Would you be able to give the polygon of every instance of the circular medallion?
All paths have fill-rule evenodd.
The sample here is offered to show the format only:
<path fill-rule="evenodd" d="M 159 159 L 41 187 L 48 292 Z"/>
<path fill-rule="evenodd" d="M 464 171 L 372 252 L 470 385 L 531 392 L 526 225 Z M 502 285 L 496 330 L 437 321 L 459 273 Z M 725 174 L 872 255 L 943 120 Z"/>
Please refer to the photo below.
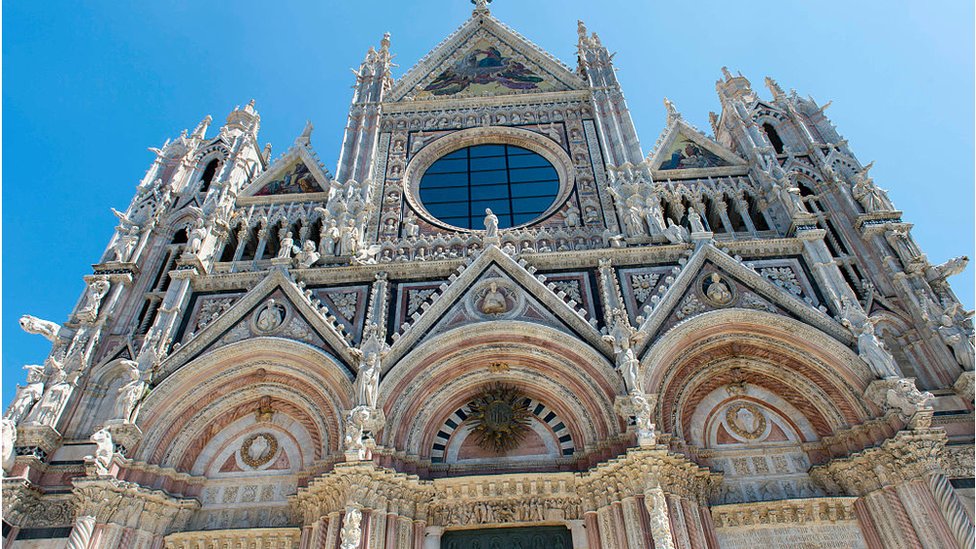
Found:
<path fill-rule="evenodd" d="M 269 299 L 256 310 L 252 318 L 252 326 L 255 331 L 261 334 L 270 334 L 280 327 L 284 322 L 287 314 L 287 310 L 285 306 L 274 299 Z"/>
<path fill-rule="evenodd" d="M 725 423 L 734 434 L 741 438 L 749 440 L 755 440 L 762 436 L 766 430 L 767 422 L 765 417 L 759 408 L 751 404 L 745 403 L 738 403 L 729 407 L 726 412 Z"/>
<path fill-rule="evenodd" d="M 272 458 L 276 455 L 278 448 L 278 441 L 271 433 L 256 433 L 245 439 L 240 450 L 241 461 L 248 466 L 253 468 L 257 468 L 270 462 Z"/>
<path fill-rule="evenodd" d="M 712 272 L 703 276 L 699 280 L 699 284 L 701 291 L 707 302 L 714 306 L 721 307 L 730 305 L 735 300 L 734 286 L 726 279 L 716 272 Z"/>

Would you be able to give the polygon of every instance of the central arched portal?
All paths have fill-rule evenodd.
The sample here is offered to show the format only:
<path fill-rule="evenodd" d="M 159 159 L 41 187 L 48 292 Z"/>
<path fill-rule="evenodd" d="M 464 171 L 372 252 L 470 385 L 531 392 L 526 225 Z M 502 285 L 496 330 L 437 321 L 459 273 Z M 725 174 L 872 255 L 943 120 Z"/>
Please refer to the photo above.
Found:
<path fill-rule="evenodd" d="M 441 549 L 498 549 L 518 547 L 526 549 L 569 549 L 573 547 L 571 531 L 563 526 L 539 526 L 532 527 L 498 528 L 450 531 L 444 533 L 441 543 Z"/>

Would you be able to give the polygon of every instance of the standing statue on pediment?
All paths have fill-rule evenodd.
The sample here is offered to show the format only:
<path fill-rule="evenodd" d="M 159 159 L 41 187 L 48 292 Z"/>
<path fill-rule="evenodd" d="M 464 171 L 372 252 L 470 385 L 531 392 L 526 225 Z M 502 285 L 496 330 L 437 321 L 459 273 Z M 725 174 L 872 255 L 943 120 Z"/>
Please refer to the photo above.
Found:
<path fill-rule="evenodd" d="M 123 360 L 119 362 L 123 367 L 127 368 L 128 382 L 119 389 L 114 409 L 115 418 L 127 423 L 131 421 L 139 402 L 142 398 L 145 392 L 146 384 L 142 379 L 142 372 L 140 371 L 138 362 L 130 360 Z"/>
<path fill-rule="evenodd" d="M 277 255 L 277 259 L 289 259 L 292 257 L 294 245 L 293 233 L 289 230 L 281 240 L 279 250 Z"/>
<path fill-rule="evenodd" d="M 943 314 L 940 319 L 940 324 L 937 329 L 938 334 L 945 343 L 952 351 L 957 363 L 965 370 L 969 371 L 974 369 L 974 347 L 966 333 L 961 327 L 957 326 L 949 314 Z"/>
<path fill-rule="evenodd" d="M 19 386 L 14 400 L 8 408 L 3 418 L 12 421 L 15 425 L 21 423 L 30 413 L 35 405 L 41 400 L 44 390 L 44 367 L 39 365 L 25 365 L 24 367 L 28 372 L 26 386 Z"/>
<path fill-rule="evenodd" d="M 358 229 L 355 225 L 355 219 L 349 219 L 344 227 L 342 227 L 339 240 L 338 256 L 351 256 L 356 253 L 359 243 L 359 238 Z"/>
<path fill-rule="evenodd" d="M 208 233 L 208 231 L 205 226 L 204 220 L 202 217 L 198 217 L 194 222 L 192 226 L 188 231 L 187 254 L 194 255 L 199 253 L 202 248 L 203 243 Z"/>
<path fill-rule="evenodd" d="M 498 239 L 499 223 L 498 217 L 492 212 L 490 208 L 486 208 L 485 213 L 484 225 L 485 227 L 485 239 Z"/>
<path fill-rule="evenodd" d="M 646 198 L 643 212 L 643 216 L 650 235 L 653 236 L 663 234 L 666 228 L 659 196 L 652 194 Z"/>
<path fill-rule="evenodd" d="M 77 315 L 80 320 L 89 322 L 93 322 L 97 319 L 100 306 L 102 300 L 108 292 L 111 286 L 110 282 L 106 277 L 100 276 L 89 281 L 85 297 L 85 303 L 79 311 Z"/>
<path fill-rule="evenodd" d="M 893 211 L 894 207 L 885 190 L 878 187 L 868 175 L 869 171 L 873 165 L 873 162 L 865 166 L 863 170 L 855 174 L 852 189 L 852 195 L 861 205 L 866 213 L 885 211 Z"/>

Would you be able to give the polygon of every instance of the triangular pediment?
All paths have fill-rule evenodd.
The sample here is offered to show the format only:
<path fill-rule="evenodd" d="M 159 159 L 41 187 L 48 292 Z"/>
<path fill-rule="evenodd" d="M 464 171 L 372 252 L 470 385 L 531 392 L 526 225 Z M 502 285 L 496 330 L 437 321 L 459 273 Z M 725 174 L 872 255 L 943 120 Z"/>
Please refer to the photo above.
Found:
<path fill-rule="evenodd" d="M 689 319 L 712 310 L 727 308 L 751 309 L 789 316 L 819 329 L 846 344 L 852 340 L 848 330 L 822 310 L 793 292 L 763 275 L 710 244 L 703 244 L 679 267 L 679 271 L 662 291 L 657 287 L 654 292 L 661 297 L 651 306 L 642 308 L 645 315 L 639 328 L 644 344 L 648 345 L 675 326 Z"/>
<path fill-rule="evenodd" d="M 707 175 L 726 175 L 731 171 L 735 171 L 748 165 L 743 159 L 730 150 L 710 139 L 679 117 L 671 121 L 663 133 L 654 152 L 650 156 L 650 165 L 655 179 L 671 177 L 695 177 Z"/>
<path fill-rule="evenodd" d="M 318 160 L 308 143 L 294 145 L 288 152 L 277 159 L 261 174 L 243 189 L 241 196 L 258 198 L 323 193 L 329 192 L 331 177 Z"/>
<path fill-rule="evenodd" d="M 259 337 L 271 337 L 295 340 L 327 351 L 349 365 L 357 364 L 349 345 L 338 324 L 328 318 L 337 316 L 324 305 L 320 304 L 321 309 L 317 309 L 289 275 L 283 270 L 275 269 L 262 281 L 242 296 L 232 296 L 233 303 L 223 310 L 215 309 L 215 316 L 198 331 L 181 338 L 181 343 L 160 365 L 160 376 L 165 377 L 183 365 L 212 350 L 242 340 Z"/>
<path fill-rule="evenodd" d="M 489 15 L 475 15 L 407 72 L 396 84 L 390 94 L 390 100 L 397 101 L 404 99 L 423 100 L 563 91 L 585 89 L 582 80 L 565 65 L 543 50 Z"/>
<path fill-rule="evenodd" d="M 583 339 L 595 348 L 609 355 L 611 349 L 598 330 L 586 319 L 586 309 L 574 309 L 559 295 L 546 285 L 544 276 L 534 274 L 534 269 L 515 260 L 495 246 L 490 246 L 471 263 L 439 288 L 439 292 L 430 296 L 430 305 L 422 309 L 396 338 L 384 363 L 393 364 L 424 340 L 457 327 L 478 322 L 511 320 L 543 324 Z"/>

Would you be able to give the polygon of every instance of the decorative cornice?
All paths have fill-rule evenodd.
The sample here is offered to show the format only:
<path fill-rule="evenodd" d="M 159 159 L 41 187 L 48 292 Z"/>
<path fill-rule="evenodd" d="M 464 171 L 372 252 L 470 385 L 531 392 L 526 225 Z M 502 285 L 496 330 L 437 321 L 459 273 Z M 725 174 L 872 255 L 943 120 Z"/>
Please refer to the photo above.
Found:
<path fill-rule="evenodd" d="M 857 520 L 854 508 L 856 497 L 834 497 L 785 500 L 713 506 L 711 510 L 712 518 L 717 528 L 778 525 L 795 526 Z"/>

